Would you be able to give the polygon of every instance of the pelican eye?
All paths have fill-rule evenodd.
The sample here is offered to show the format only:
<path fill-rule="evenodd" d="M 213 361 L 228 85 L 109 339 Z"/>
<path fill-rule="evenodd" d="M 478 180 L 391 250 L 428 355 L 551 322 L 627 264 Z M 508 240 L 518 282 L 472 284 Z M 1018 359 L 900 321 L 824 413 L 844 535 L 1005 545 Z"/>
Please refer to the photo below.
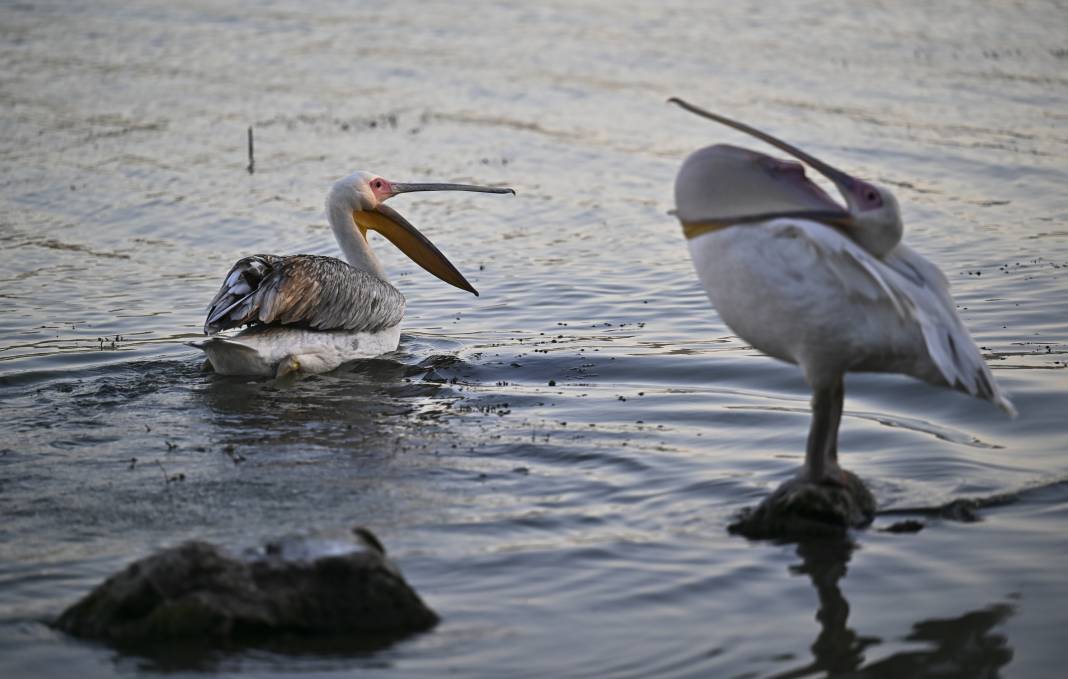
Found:
<path fill-rule="evenodd" d="M 377 189 L 381 189 L 383 184 L 381 179 L 374 179 L 371 184 L 372 188 Z"/>
<path fill-rule="evenodd" d="M 866 205 L 873 208 L 881 207 L 883 203 L 881 196 L 874 188 L 869 186 L 863 189 L 862 197 Z"/>

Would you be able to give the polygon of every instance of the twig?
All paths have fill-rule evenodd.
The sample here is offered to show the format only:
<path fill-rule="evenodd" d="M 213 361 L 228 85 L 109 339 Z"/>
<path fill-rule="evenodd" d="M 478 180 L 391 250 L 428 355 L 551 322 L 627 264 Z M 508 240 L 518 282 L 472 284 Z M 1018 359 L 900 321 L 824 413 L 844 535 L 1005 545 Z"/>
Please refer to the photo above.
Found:
<path fill-rule="evenodd" d="M 249 163 L 246 169 L 250 175 L 254 173 L 254 155 L 253 132 L 252 126 L 249 126 L 248 131 L 248 151 Z"/>

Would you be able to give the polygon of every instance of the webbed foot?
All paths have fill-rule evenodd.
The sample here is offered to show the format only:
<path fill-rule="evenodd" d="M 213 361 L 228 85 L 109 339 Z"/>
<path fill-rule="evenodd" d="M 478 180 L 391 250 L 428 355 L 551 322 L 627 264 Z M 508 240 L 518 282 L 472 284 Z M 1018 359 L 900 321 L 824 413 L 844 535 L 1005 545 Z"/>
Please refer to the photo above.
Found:
<path fill-rule="evenodd" d="M 281 361 L 276 369 L 275 380 L 281 380 L 286 379 L 291 380 L 296 378 L 301 373 L 301 363 L 297 357 L 290 355 Z"/>

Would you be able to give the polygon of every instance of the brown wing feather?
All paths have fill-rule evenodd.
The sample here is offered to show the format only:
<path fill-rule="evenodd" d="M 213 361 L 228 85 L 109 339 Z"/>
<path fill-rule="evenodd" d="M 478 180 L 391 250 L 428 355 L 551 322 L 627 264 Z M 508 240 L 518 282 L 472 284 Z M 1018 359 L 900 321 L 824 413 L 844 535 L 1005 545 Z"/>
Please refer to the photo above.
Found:
<path fill-rule="evenodd" d="M 222 287 L 210 305 L 204 330 L 208 334 L 231 328 L 255 324 L 291 325 L 322 330 L 342 330 L 374 332 L 399 323 L 403 315 L 405 301 L 403 295 L 387 282 L 335 258 L 312 255 L 298 255 L 282 257 L 271 255 L 255 255 L 238 261 L 227 275 Z"/>

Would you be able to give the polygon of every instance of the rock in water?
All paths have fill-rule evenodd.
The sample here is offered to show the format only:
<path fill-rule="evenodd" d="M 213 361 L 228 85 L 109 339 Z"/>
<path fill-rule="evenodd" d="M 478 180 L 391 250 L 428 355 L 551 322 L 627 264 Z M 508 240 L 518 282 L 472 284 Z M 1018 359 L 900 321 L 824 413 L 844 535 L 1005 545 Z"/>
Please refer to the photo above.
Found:
<path fill-rule="evenodd" d="M 438 616 L 427 607 L 386 556 L 380 542 L 366 529 L 358 528 L 342 539 L 290 537 L 238 554 L 205 542 L 191 541 L 141 559 L 110 578 L 62 614 L 54 626 L 73 635 L 119 643 L 145 643 L 181 639 L 194 639 L 225 643 L 266 638 L 279 634 L 346 636 L 356 641 L 366 637 L 399 637 L 435 626 Z"/>
<path fill-rule="evenodd" d="M 821 484 L 801 479 L 793 479 L 784 483 L 756 507 L 743 510 L 736 522 L 727 527 L 730 532 L 754 539 L 795 538 L 842 535 L 851 528 L 866 527 L 874 518 L 876 503 L 871 493 L 857 476 L 849 472 L 844 472 L 844 485 Z"/>

